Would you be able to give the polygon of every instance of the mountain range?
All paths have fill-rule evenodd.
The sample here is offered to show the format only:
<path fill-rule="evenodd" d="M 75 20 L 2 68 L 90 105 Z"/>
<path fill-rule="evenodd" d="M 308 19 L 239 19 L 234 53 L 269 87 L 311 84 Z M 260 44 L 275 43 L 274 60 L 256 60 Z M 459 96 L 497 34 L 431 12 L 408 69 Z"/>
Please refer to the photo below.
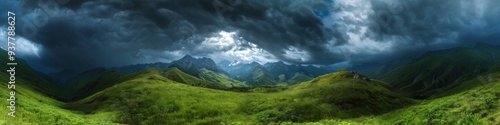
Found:
<path fill-rule="evenodd" d="M 135 73 L 150 68 L 163 68 L 176 67 L 180 70 L 188 74 L 199 77 L 203 75 L 202 69 L 225 75 L 234 80 L 245 83 L 250 86 L 269 85 L 283 84 L 285 85 L 298 83 L 309 80 L 315 77 L 331 72 L 332 71 L 319 68 L 314 66 L 288 65 L 281 61 L 266 63 L 262 65 L 256 62 L 248 63 L 237 63 L 237 61 L 232 62 L 225 60 L 215 63 L 212 59 L 204 57 L 202 58 L 197 58 L 187 55 L 182 58 L 168 63 L 164 63 L 156 62 L 158 63 L 140 64 L 131 65 L 120 67 L 114 67 L 107 70 L 114 71 L 112 70 L 122 73 Z"/>
<path fill-rule="evenodd" d="M 446 50 L 432 51 L 412 60 L 396 60 L 387 62 L 383 64 L 373 63 L 352 66 L 346 69 L 366 74 L 370 78 L 382 80 L 389 83 L 415 98 L 425 98 L 429 97 L 442 88 L 452 88 L 459 85 L 454 84 L 487 71 L 496 65 L 499 61 L 500 47 L 491 45 L 479 44 L 473 48 L 455 48 Z M 212 86 L 211 88 L 226 89 L 237 87 L 252 86 L 275 85 L 291 85 L 310 80 L 321 75 L 326 74 L 333 71 L 325 68 L 321 68 L 309 65 L 307 66 L 286 64 L 282 61 L 266 63 L 262 65 L 256 62 L 248 63 L 241 63 L 237 61 L 232 62 L 225 60 L 215 63 L 211 58 L 197 58 L 187 55 L 182 58 L 168 63 L 160 63 L 138 64 L 120 67 L 105 69 L 101 72 L 114 72 L 124 74 L 136 73 L 151 68 L 164 69 L 174 67 L 183 72 L 195 77 L 211 82 Z M 79 75 L 73 75 L 74 78 L 67 78 L 65 85 L 69 84 L 74 85 L 81 83 L 71 83 L 80 77 L 88 80 L 89 76 L 83 73 Z M 60 74 L 71 74 L 71 71 L 63 70 Z M 49 74 L 48 76 L 58 77 L 59 75 Z M 102 73 L 89 73 L 98 76 Z M 94 69 L 85 72 L 92 72 Z M 215 85 L 223 83 L 225 85 Z"/>
<path fill-rule="evenodd" d="M 196 58 L 188 55 L 178 60 L 167 63 L 140 64 L 113 68 L 104 68 L 100 67 L 78 73 L 60 83 L 50 77 L 60 76 L 64 73 L 47 75 L 34 70 L 21 59 L 18 59 L 18 71 L 16 89 L 16 110 L 17 114 L 16 118 L 0 117 L 0 124 L 98 124 L 102 125 L 113 124 L 496 124 L 500 123 L 500 58 L 500 46 L 481 44 L 470 48 L 454 48 L 430 52 L 411 60 L 396 60 L 381 64 L 364 64 L 336 71 L 331 71 L 313 66 L 291 65 L 281 62 L 275 62 L 263 64 L 223 61 L 216 63 L 211 58 Z M 0 83 L 6 86 L 9 74 L 1 72 Z M 0 87 L 0 93 L 9 93 L 8 87 Z M 6 107 L 8 103 L 1 103 L 0 106 Z M 1 113 L 7 114 L 7 110 L 0 110 Z M 2 58 L 7 56 L 3 50 Z M 7 98 L 5 94 L 1 94 L 2 98 Z M 5 64 L 7 60 L 1 60 Z"/>
<path fill-rule="evenodd" d="M 331 71 L 319 68 L 314 66 L 288 65 L 281 61 L 275 62 L 266 63 L 263 65 L 255 62 L 249 63 L 234 63 L 238 61 L 231 62 L 224 60 L 216 64 L 222 69 L 228 73 L 233 78 L 237 80 L 244 81 L 251 85 L 277 84 L 286 84 L 290 85 L 309 80 L 315 77 L 331 72 Z"/>
<path fill-rule="evenodd" d="M 483 44 L 479 44 L 473 48 L 454 48 L 446 50 L 432 51 L 427 53 L 422 56 L 411 61 L 411 63 L 405 64 L 398 67 L 391 71 L 386 73 L 381 79 L 385 81 L 393 84 L 393 86 L 409 93 L 415 97 L 420 98 L 427 98 L 443 88 L 449 89 L 459 85 L 465 80 L 476 77 L 480 74 L 493 70 L 495 67 L 500 66 L 500 54 L 500 46 L 494 46 Z"/>

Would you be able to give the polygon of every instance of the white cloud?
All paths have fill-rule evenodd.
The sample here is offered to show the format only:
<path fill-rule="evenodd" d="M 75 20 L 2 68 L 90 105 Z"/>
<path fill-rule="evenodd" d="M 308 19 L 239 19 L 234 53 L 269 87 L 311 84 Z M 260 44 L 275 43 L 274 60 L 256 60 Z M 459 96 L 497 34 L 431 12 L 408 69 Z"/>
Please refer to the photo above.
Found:
<path fill-rule="evenodd" d="M 39 53 L 41 50 L 41 45 L 40 45 L 36 43 L 32 42 L 25 38 L 20 36 L 16 36 L 15 38 L 16 38 L 14 42 L 15 44 L 15 48 L 16 56 L 22 57 L 26 57 L 35 56 L 39 58 L 40 57 Z M 1 43 L 4 43 L 1 46 L 2 49 L 7 50 L 8 46 L 7 39 L 7 31 L 3 28 L 1 29 L 0 30 L 0 38 L 4 38 L 1 41 Z"/>
<path fill-rule="evenodd" d="M 350 0 L 348 1 L 335 1 L 332 5 L 334 9 L 331 10 L 332 15 L 323 19 L 323 21 L 327 27 L 331 27 L 332 30 L 338 30 L 346 32 L 340 32 L 348 36 L 346 44 L 338 45 L 336 44 L 339 42 L 334 39 L 330 41 L 326 45 L 331 53 L 335 53 L 343 57 L 347 61 L 338 63 L 344 65 L 353 61 L 365 61 L 372 58 L 358 58 L 361 57 L 366 57 L 363 55 L 386 55 L 392 53 L 394 49 L 405 48 L 397 45 L 401 45 L 408 44 L 405 36 L 389 36 L 384 39 L 378 40 L 373 39 L 370 37 L 366 37 L 371 31 L 367 28 L 371 25 L 369 21 L 372 20 L 370 15 L 377 13 L 372 9 L 371 1 L 359 0 Z M 337 10 L 341 10 L 340 12 Z"/>
<path fill-rule="evenodd" d="M 272 62 L 277 61 L 273 55 L 257 46 L 257 45 L 247 41 L 238 36 L 237 32 L 231 32 L 221 31 L 212 37 L 206 38 L 201 44 L 199 49 L 215 49 L 216 53 L 210 54 L 210 58 L 214 59 L 216 61 L 220 61 L 225 59 L 228 60 L 237 60 L 243 63 L 257 62 L 260 63 Z"/>
<path fill-rule="evenodd" d="M 40 51 L 40 45 L 32 42 L 22 37 L 18 37 L 16 47 L 17 52 L 23 55 L 29 56 L 33 56 L 40 57 L 39 53 Z"/>
<path fill-rule="evenodd" d="M 350 0 L 348 1 L 336 1 L 332 3 L 333 9 L 329 11 L 334 14 L 323 19 L 323 21 L 326 27 L 330 27 L 335 30 L 347 31 L 345 32 L 341 32 L 347 35 L 347 43 L 340 45 L 336 45 L 337 41 L 334 39 L 330 41 L 326 44 L 331 52 L 340 55 L 344 57 L 347 62 L 352 61 L 351 56 L 363 55 L 381 53 L 389 53 L 391 47 L 393 47 L 393 42 L 382 42 L 362 37 L 367 33 L 367 29 L 369 25 L 367 21 L 369 16 L 374 13 L 370 1 L 360 0 Z M 339 12 L 335 10 L 335 9 L 342 10 Z"/>
<path fill-rule="evenodd" d="M 357 34 L 350 32 L 347 33 L 350 39 L 349 43 L 340 47 L 345 49 L 352 54 L 361 54 L 366 53 L 373 54 L 391 52 L 391 49 L 394 45 L 393 41 L 389 41 L 385 42 L 377 41 L 370 39 L 366 38 L 362 39 L 362 35 L 366 33 L 366 27 L 365 27 L 361 30 L 361 34 Z"/>
<path fill-rule="evenodd" d="M 6 50 L 7 50 L 7 40 L 6 42 L 7 35 L 6 37 L 7 32 L 2 29 L 7 29 L 5 27 L 1 27 L 0 32 L 0 39 L 1 37 L 0 42 L 3 44 L 0 45 L 1 49 Z"/>
<path fill-rule="evenodd" d="M 309 52 L 302 50 L 296 47 L 291 47 L 285 50 L 285 52 L 284 56 L 289 59 L 298 61 L 299 62 L 305 62 L 309 60 L 310 60 L 311 56 L 310 56 Z"/>

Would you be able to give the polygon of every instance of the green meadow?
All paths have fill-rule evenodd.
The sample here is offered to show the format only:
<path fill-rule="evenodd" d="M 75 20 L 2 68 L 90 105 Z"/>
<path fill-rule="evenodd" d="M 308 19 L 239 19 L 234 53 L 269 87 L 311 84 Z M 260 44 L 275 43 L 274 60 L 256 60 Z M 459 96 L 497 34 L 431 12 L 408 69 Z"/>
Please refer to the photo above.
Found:
<path fill-rule="evenodd" d="M 202 87 L 198 84 L 188 84 L 179 82 L 179 78 L 185 81 L 195 81 L 193 77 L 174 75 L 178 80 L 172 80 L 172 74 L 185 74 L 174 68 L 168 69 L 150 69 L 133 75 L 127 80 L 107 88 L 81 100 L 73 102 L 61 102 L 30 89 L 22 84 L 16 87 L 16 118 L 5 115 L 0 116 L 0 124 L 59 124 L 63 125 L 72 124 L 92 124 L 96 125 L 109 124 L 135 124 L 139 125 L 156 124 L 293 124 L 498 124 L 500 120 L 500 111 L 499 107 L 500 97 L 500 85 L 498 81 L 471 86 L 471 89 L 463 90 L 458 89 L 453 92 L 443 92 L 442 96 L 424 100 L 416 100 L 404 97 L 396 92 L 386 83 L 375 80 L 367 81 L 353 78 L 350 72 L 344 71 L 323 75 L 312 80 L 281 89 L 273 90 L 273 87 L 261 88 L 253 88 L 260 90 L 241 92 L 214 89 Z M 2 98 L 7 98 L 8 91 L 6 87 L 2 87 L 0 93 Z M 2 84 L 6 83 L 7 74 L 1 73 Z M 478 83 L 478 79 L 472 79 L 464 83 Z M 499 77 L 500 73 L 490 73 L 495 78 Z M 0 114 L 7 114 L 7 110 L 0 110 Z M 6 107 L 8 103 L 1 103 L 2 107 Z M 17 80 L 22 83 L 27 81 Z"/>

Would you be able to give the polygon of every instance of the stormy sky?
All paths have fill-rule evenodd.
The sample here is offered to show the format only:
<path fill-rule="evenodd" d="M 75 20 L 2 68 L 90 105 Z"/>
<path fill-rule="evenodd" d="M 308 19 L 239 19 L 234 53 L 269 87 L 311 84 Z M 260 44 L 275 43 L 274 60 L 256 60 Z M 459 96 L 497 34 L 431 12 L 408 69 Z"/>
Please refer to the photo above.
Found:
<path fill-rule="evenodd" d="M 480 42 L 492 44 L 500 44 L 500 1 L 496 0 L 331 0 L 88 0 L 43 0 L 23 1 L 9 0 L 0 4 L 2 13 L 8 10 L 16 13 L 16 31 L 18 35 L 18 57 L 25 59 L 34 67 L 45 72 L 49 72 L 64 69 L 86 69 L 100 66 L 107 67 L 121 66 L 140 63 L 167 62 L 178 59 L 188 54 L 197 57 L 209 57 L 217 61 L 225 60 L 247 62 L 255 61 L 261 63 L 283 61 L 292 64 L 335 65 L 348 65 L 368 63 L 381 63 L 397 59 L 412 58 L 428 51 L 459 47 L 473 46 Z M 0 23 L 0 37 L 5 38 L 7 25 L 5 21 Z M 1 45 L 5 50 L 6 44 Z M 5 44 L 5 39 L 0 39 Z"/>

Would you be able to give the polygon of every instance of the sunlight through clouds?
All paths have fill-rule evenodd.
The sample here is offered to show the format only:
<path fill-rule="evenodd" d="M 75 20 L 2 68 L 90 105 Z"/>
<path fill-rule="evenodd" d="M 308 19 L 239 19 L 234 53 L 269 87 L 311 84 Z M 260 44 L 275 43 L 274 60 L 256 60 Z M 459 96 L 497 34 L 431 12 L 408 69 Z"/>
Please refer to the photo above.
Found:
<path fill-rule="evenodd" d="M 246 1 L 240 4 L 231 12 L 225 12 L 221 19 L 216 12 L 205 7 L 212 7 L 212 2 L 202 1 L 171 1 L 167 0 L 141 1 L 133 2 L 143 6 L 133 6 L 127 1 L 92 0 L 76 2 L 69 6 L 62 6 L 58 9 L 47 9 L 42 11 L 37 5 L 44 4 L 33 1 L 22 1 L 15 10 L 19 10 L 19 18 L 31 22 L 46 14 L 51 16 L 44 26 L 37 26 L 38 33 L 36 37 L 25 36 L 26 40 L 21 40 L 23 48 L 22 52 L 39 59 L 30 61 L 53 68 L 89 68 L 99 66 L 113 66 L 176 60 L 185 55 L 213 58 L 217 62 L 222 60 L 265 63 L 279 61 L 294 64 L 329 65 L 348 62 L 359 64 L 364 63 L 375 63 L 403 58 L 414 58 L 426 52 L 454 47 L 463 47 L 472 46 L 479 42 L 498 44 L 500 28 L 498 24 L 499 0 L 467 0 L 445 1 L 413 0 L 320 0 L 316 1 L 306 0 L 272 1 Z M 93 63 L 81 63 L 83 59 Z M 88 52 L 96 56 L 85 56 Z M 24 20 L 18 26 L 23 26 Z"/>
<path fill-rule="evenodd" d="M 215 51 L 219 51 L 221 53 L 215 53 L 211 55 L 211 58 L 217 61 L 226 60 L 236 60 L 243 63 L 248 63 L 253 62 L 264 63 L 272 61 L 275 61 L 275 57 L 268 52 L 258 47 L 257 45 L 247 41 L 238 36 L 237 32 L 232 32 L 220 31 L 217 35 L 207 38 L 202 42 L 200 47 L 207 49 L 215 49 Z"/>
<path fill-rule="evenodd" d="M 38 44 L 30 41 L 21 36 L 17 36 L 15 41 L 14 41 L 16 49 L 15 51 L 17 56 L 22 57 L 30 57 L 34 56 L 38 58 L 40 57 L 39 53 L 41 50 L 41 45 Z M 6 28 L 2 28 L 1 30 L 0 28 L 0 38 L 7 38 L 6 34 L 7 34 L 5 30 L 2 30 Z M 2 43 L 6 43 L 1 45 L 1 48 L 7 51 L 7 44 L 8 46 L 6 39 L 2 39 Z"/>
<path fill-rule="evenodd" d="M 38 44 L 36 44 L 22 37 L 18 37 L 16 46 L 17 50 L 17 52 L 19 52 L 24 55 L 29 56 L 33 56 L 40 57 L 39 53 L 40 51 L 40 45 Z"/>
<path fill-rule="evenodd" d="M 297 60 L 299 62 L 304 62 L 310 60 L 310 54 L 306 51 L 298 49 L 300 48 L 294 47 L 290 47 L 289 49 L 285 50 L 285 54 L 284 55 L 285 57 L 293 60 Z"/>

